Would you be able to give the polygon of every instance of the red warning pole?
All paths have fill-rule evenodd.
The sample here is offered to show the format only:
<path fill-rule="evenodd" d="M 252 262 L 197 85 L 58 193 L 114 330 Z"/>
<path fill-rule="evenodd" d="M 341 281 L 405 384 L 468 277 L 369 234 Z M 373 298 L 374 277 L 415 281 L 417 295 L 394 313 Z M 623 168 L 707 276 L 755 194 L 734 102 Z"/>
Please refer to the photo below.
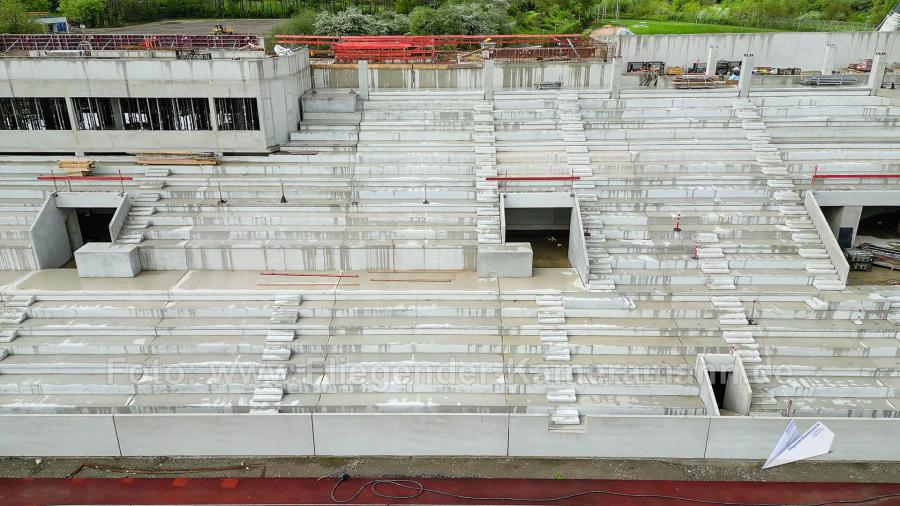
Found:
<path fill-rule="evenodd" d="M 695 260 L 699 259 L 699 247 L 698 242 L 695 238 L 694 243 L 694 253 L 692 257 L 691 258 Z"/>
<path fill-rule="evenodd" d="M 677 232 L 681 232 L 682 231 L 681 226 L 681 216 L 680 212 L 678 212 L 676 217 L 675 224 L 673 228 L 673 231 Z"/>

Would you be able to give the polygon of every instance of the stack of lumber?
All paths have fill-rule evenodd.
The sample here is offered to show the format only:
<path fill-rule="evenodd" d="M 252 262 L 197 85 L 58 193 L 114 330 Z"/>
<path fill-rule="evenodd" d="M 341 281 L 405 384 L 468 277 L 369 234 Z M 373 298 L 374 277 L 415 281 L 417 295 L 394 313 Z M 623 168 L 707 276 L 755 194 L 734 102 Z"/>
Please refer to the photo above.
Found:
<path fill-rule="evenodd" d="M 211 152 L 168 151 L 163 152 L 143 153 L 136 153 L 137 159 L 137 163 L 141 165 L 217 165 L 217 158 L 215 154 Z"/>
<path fill-rule="evenodd" d="M 66 175 L 83 176 L 89 175 L 95 164 L 95 160 L 89 159 L 65 159 L 58 162 L 59 169 L 63 171 Z"/>
<path fill-rule="evenodd" d="M 725 82 L 717 77 L 714 77 L 702 75 L 681 75 L 673 77 L 672 82 L 673 87 L 679 89 L 702 89 L 717 88 L 723 86 Z"/>

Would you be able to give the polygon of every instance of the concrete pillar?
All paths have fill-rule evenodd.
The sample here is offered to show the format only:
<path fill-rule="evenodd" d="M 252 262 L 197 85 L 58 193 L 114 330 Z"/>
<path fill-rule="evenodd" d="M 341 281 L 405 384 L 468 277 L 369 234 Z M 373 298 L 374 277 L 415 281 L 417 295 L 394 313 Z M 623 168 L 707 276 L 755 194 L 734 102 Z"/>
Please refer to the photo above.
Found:
<path fill-rule="evenodd" d="M 113 97 L 110 101 L 112 111 L 114 127 L 117 130 L 124 130 L 124 119 L 119 98 Z"/>
<path fill-rule="evenodd" d="M 844 248 L 851 247 L 856 237 L 863 206 L 845 206 L 835 210 L 830 216 L 830 226 L 841 247 Z"/>
<path fill-rule="evenodd" d="M 614 57 L 611 61 L 609 68 L 610 68 L 610 78 L 609 83 L 610 96 L 613 98 L 618 98 L 621 84 L 621 59 Z"/>
<path fill-rule="evenodd" d="M 705 75 L 709 77 L 714 77 L 716 74 L 716 67 L 718 51 L 718 46 L 711 46 L 708 48 L 708 52 Z"/>
<path fill-rule="evenodd" d="M 76 121 L 76 116 L 74 107 L 72 101 L 73 99 L 69 97 L 65 97 L 65 102 L 68 116 L 71 128 L 75 133 L 76 140 L 78 135 L 78 124 Z M 81 157 L 85 156 L 85 151 L 78 151 L 76 147 L 75 155 Z"/>
<path fill-rule="evenodd" d="M 368 63 L 366 60 L 362 60 L 357 63 L 358 73 L 358 93 L 361 99 L 369 99 L 369 82 Z"/>
<path fill-rule="evenodd" d="M 482 77 L 484 92 L 484 100 L 493 100 L 494 96 L 494 85 L 495 63 L 492 59 L 488 59 L 484 61 L 482 72 Z"/>
<path fill-rule="evenodd" d="M 209 109 L 211 121 L 211 126 L 213 131 L 218 131 L 219 129 L 217 112 L 215 106 L 215 101 L 213 97 L 208 98 Z M 262 100 L 257 99 L 258 104 L 262 104 Z M 259 111 L 259 105 L 258 108 Z"/>
<path fill-rule="evenodd" d="M 822 75 L 831 75 L 834 69 L 833 60 L 834 54 L 835 44 L 828 43 L 825 47 L 821 72 Z"/>
<path fill-rule="evenodd" d="M 874 95 L 880 88 L 884 78 L 885 72 L 885 67 L 887 59 L 887 54 L 883 52 L 879 52 L 874 55 L 872 66 L 869 77 L 868 86 L 870 90 L 870 94 Z"/>
<path fill-rule="evenodd" d="M 753 64 L 753 54 L 744 54 L 741 65 L 739 84 L 739 95 L 742 97 L 749 97 L 751 85 Z"/>

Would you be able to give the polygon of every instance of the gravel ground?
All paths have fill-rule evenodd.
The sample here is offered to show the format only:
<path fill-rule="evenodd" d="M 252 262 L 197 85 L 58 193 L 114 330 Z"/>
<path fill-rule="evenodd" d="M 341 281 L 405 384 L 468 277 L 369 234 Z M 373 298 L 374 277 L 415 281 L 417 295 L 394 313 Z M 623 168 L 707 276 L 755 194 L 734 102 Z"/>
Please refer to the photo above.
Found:
<path fill-rule="evenodd" d="M 0 458 L 0 478 L 42 477 L 55 478 L 74 476 L 99 478 L 138 477 L 310 477 L 335 476 L 344 471 L 354 476 L 377 477 L 447 477 L 561 479 L 585 479 L 713 481 L 877 482 L 900 483 L 900 463 L 851 463 L 801 462 L 762 472 L 759 461 L 681 461 L 647 460 L 503 458 L 424 458 L 420 457 L 338 458 L 310 457 L 301 458 Z"/>

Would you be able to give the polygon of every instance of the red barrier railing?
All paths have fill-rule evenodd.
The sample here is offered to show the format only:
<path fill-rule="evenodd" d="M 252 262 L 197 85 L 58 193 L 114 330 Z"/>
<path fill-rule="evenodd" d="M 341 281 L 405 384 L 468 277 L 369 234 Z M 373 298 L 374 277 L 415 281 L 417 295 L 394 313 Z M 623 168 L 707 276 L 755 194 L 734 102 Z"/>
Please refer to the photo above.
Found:
<path fill-rule="evenodd" d="M 580 180 L 580 176 L 495 176 L 485 178 L 486 181 L 571 181 Z"/>
<path fill-rule="evenodd" d="M 814 174 L 812 179 L 881 179 L 900 178 L 900 174 Z"/>
<path fill-rule="evenodd" d="M 130 181 L 134 179 L 129 176 L 37 176 L 36 180 L 65 180 L 76 181 L 80 180 L 95 181 Z"/>

